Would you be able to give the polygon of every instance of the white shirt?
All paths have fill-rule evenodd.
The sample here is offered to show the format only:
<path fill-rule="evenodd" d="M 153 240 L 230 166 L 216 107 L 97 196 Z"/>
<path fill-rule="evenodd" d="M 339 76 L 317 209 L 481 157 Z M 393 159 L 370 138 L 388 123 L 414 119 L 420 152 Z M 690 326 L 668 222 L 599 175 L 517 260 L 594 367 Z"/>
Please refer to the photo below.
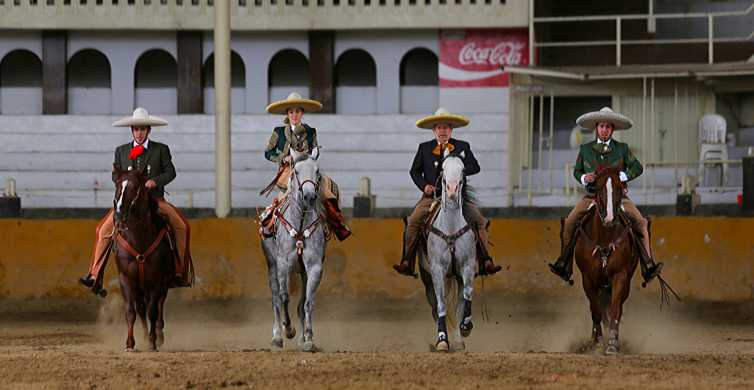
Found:
<path fill-rule="evenodd" d="M 622 183 L 628 181 L 628 177 L 626 173 L 622 171 L 619 173 L 619 177 Z M 611 138 L 606 141 L 602 141 L 601 139 L 597 138 L 597 144 L 604 144 L 608 146 L 610 146 Z M 587 186 L 588 183 L 585 180 L 586 174 L 583 174 L 580 179 L 582 185 Z"/>
<path fill-rule="evenodd" d="M 142 144 L 145 149 L 148 149 L 149 139 L 147 138 L 143 144 Z M 136 141 L 133 141 L 133 147 L 135 147 L 139 145 Z"/>

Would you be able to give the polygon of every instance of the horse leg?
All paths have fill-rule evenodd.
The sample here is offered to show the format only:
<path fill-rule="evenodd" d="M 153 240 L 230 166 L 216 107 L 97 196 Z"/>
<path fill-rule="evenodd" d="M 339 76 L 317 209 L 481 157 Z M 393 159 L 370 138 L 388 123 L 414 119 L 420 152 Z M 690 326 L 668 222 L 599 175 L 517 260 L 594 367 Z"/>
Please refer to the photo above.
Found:
<path fill-rule="evenodd" d="M 157 347 L 161 347 L 164 343 L 164 304 L 168 293 L 168 289 L 164 289 L 159 300 L 158 307 L 158 313 L 156 335 L 156 341 Z"/>
<path fill-rule="evenodd" d="M 149 331 L 149 335 L 150 351 L 155 352 L 157 351 L 157 342 L 156 344 L 157 336 L 157 322 L 159 314 L 159 303 L 162 295 L 161 291 L 153 291 L 149 296 L 147 311 L 147 315 L 149 319 L 150 328 Z"/>
<path fill-rule="evenodd" d="M 147 324 L 146 305 L 146 300 L 144 292 L 141 292 L 134 295 L 137 295 L 135 300 L 136 302 L 135 306 L 142 328 L 142 340 L 146 345 L 149 341 L 149 332 Z"/>
<path fill-rule="evenodd" d="M 306 288 L 308 279 L 306 271 L 302 270 L 299 274 L 300 275 L 301 283 L 300 296 L 297 307 L 297 315 L 299 319 L 300 323 L 300 329 L 302 329 L 302 333 L 299 337 L 298 343 L 301 348 L 304 344 L 305 340 L 305 331 L 304 333 L 305 325 L 305 312 L 306 292 Z"/>
<path fill-rule="evenodd" d="M 602 323 L 604 312 L 603 306 L 599 290 L 594 284 L 594 283 L 587 274 L 582 273 L 582 283 L 584 291 L 589 301 L 592 320 L 593 324 L 591 334 L 591 348 L 595 347 L 603 342 Z"/>
<path fill-rule="evenodd" d="M 306 294 L 306 300 L 304 306 L 304 327 L 302 328 L 304 335 L 304 339 L 303 350 L 307 352 L 315 352 L 316 349 L 313 340 L 313 310 L 315 302 L 315 297 L 316 291 L 321 281 L 322 265 L 321 263 L 317 264 L 316 263 L 307 268 L 307 282 L 305 286 Z"/>
<path fill-rule="evenodd" d="M 271 239 L 265 239 L 262 243 L 264 252 L 267 259 L 268 271 L 268 284 L 271 291 L 271 295 L 273 314 L 272 339 L 271 344 L 273 348 L 283 349 L 283 343 L 281 327 L 281 313 L 282 307 L 280 297 L 280 291 L 277 273 L 277 266 L 274 258 L 271 254 L 271 250 L 267 246 L 267 240 L 273 240 Z"/>
<path fill-rule="evenodd" d="M 612 295 L 610 304 L 607 310 L 608 328 L 608 344 L 606 348 L 605 353 L 609 355 L 614 355 L 619 353 L 619 326 L 622 314 L 622 306 L 629 294 L 630 288 L 625 271 L 613 276 L 612 287 Z"/>
<path fill-rule="evenodd" d="M 437 322 L 438 338 L 435 346 L 437 351 L 446 352 L 449 350 L 448 336 L 447 334 L 446 319 L 445 292 L 445 282 L 444 284 L 445 273 L 443 267 L 434 264 L 430 266 L 437 304 Z"/>
<path fill-rule="evenodd" d="M 132 290 L 125 275 L 121 274 L 120 277 L 121 290 L 125 301 L 127 303 L 126 308 L 126 319 L 128 327 L 128 332 L 125 351 L 130 352 L 134 351 L 135 346 L 135 342 L 133 329 L 136 318 L 135 304 Z"/>
<path fill-rule="evenodd" d="M 284 317 L 282 323 L 285 333 L 286 338 L 291 339 L 295 337 L 296 331 L 295 327 L 292 327 L 288 309 L 289 301 L 289 288 L 288 284 L 290 275 L 290 267 L 286 260 L 278 263 L 277 271 L 278 285 L 279 290 L 278 294 Z"/>
<path fill-rule="evenodd" d="M 459 280 L 459 290 L 458 317 L 460 320 L 459 327 L 461 337 L 468 337 L 473 329 L 472 316 L 472 299 L 473 291 L 474 269 L 474 258 L 469 258 L 465 263 L 465 265 L 461 271 L 461 277 Z"/>

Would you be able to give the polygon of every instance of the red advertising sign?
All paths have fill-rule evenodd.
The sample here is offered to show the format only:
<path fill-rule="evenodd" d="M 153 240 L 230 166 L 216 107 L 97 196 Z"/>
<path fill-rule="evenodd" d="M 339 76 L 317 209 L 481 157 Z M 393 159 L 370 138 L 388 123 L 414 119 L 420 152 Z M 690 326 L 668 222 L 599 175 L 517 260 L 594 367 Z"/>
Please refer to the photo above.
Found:
<path fill-rule="evenodd" d="M 500 67 L 505 65 L 514 66 L 527 66 L 529 62 L 528 30 L 522 29 L 498 29 L 494 30 L 466 30 L 464 34 L 441 33 L 440 40 L 439 80 L 441 87 L 507 87 L 509 76 L 501 71 Z"/>

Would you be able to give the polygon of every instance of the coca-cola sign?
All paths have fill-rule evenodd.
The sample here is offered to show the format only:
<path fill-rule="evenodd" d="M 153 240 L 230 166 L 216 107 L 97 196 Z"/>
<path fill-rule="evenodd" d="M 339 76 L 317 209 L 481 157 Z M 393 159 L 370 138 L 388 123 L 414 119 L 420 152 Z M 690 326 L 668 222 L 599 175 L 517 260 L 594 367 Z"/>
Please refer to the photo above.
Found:
<path fill-rule="evenodd" d="M 441 33 L 440 42 L 440 54 L 439 75 L 441 87 L 504 87 L 508 85 L 508 75 L 500 70 L 500 66 L 525 66 L 529 64 L 528 51 L 528 30 L 468 30 L 464 33 L 459 35 L 445 34 Z"/>

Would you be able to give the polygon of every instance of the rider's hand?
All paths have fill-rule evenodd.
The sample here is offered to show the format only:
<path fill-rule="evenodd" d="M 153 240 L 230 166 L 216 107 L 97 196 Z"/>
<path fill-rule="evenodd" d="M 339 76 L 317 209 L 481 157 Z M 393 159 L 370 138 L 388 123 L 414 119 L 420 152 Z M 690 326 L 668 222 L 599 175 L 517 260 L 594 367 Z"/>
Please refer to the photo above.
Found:
<path fill-rule="evenodd" d="M 594 173 L 586 173 L 584 177 L 584 181 L 587 183 L 591 183 L 595 181 L 596 178 L 596 174 Z"/>
<path fill-rule="evenodd" d="M 157 183 L 154 180 L 150 179 L 145 183 L 145 187 L 148 189 L 153 189 L 157 187 Z"/>
<path fill-rule="evenodd" d="M 424 193 L 427 195 L 433 195 L 435 191 L 435 186 L 430 184 L 426 184 L 424 188 Z"/>
<path fill-rule="evenodd" d="M 288 155 L 284 157 L 282 161 L 285 164 L 290 164 L 292 161 L 292 156 Z"/>

